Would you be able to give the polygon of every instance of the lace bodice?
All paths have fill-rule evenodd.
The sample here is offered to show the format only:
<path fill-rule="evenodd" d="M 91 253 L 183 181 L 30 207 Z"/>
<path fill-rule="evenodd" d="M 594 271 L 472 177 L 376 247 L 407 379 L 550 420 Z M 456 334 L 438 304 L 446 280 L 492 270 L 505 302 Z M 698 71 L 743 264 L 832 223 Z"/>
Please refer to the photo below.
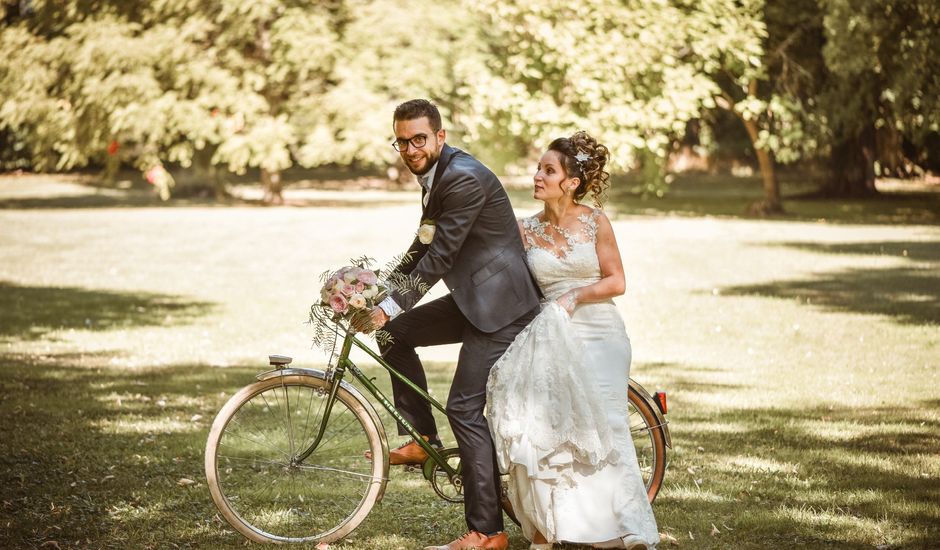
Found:
<path fill-rule="evenodd" d="M 539 214 L 522 220 L 524 242 L 527 252 L 527 259 L 546 300 L 555 300 L 570 289 L 595 283 L 602 277 L 596 250 L 597 219 L 601 210 L 594 209 L 589 213 L 582 214 L 578 218 L 579 226 L 573 229 L 560 227 L 539 220 Z"/>

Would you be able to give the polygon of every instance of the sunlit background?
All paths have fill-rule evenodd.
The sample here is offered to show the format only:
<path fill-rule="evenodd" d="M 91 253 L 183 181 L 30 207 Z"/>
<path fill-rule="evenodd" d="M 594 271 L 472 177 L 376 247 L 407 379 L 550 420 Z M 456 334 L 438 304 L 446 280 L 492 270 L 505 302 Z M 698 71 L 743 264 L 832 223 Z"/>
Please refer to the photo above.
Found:
<path fill-rule="evenodd" d="M 634 347 L 633 377 L 650 390 L 668 391 L 673 443 L 665 484 L 654 506 L 664 548 L 936 548 L 940 537 L 940 60 L 940 5 L 934 0 L 357 1 L 4 0 L 0 12 L 0 548 L 242 548 L 244 541 L 216 515 L 201 467 L 208 426 L 226 399 L 266 367 L 266 354 L 285 353 L 301 367 L 323 368 L 327 356 L 312 347 L 307 313 L 319 294 L 319 274 L 366 253 L 382 263 L 406 249 L 420 221 L 419 189 L 392 149 L 391 114 L 401 101 L 424 96 L 440 106 L 450 143 L 471 152 L 500 174 L 520 218 L 540 210 L 530 191 L 533 162 L 551 139 L 585 129 L 610 148 L 612 181 L 607 204 L 627 273 L 627 294 L 617 299 Z M 338 549 L 409 549 L 446 542 L 464 532 L 461 508 L 438 500 L 420 475 L 394 470 L 384 502 Z M 456 346 L 423 350 L 433 394 L 446 396 L 456 359 Z M 520 531 L 510 525 L 511 548 L 528 547 Z M 386 390 L 386 375 L 358 357 Z"/>

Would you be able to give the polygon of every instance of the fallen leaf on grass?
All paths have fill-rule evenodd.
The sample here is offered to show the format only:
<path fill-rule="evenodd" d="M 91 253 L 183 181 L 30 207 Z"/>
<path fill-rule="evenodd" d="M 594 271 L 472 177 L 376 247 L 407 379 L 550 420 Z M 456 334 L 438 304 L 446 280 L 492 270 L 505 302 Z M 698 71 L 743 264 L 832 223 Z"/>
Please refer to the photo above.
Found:
<path fill-rule="evenodd" d="M 180 478 L 177 483 L 180 486 L 187 486 L 192 485 L 196 483 L 194 480 L 187 478 Z"/>
<path fill-rule="evenodd" d="M 41 547 L 46 548 L 51 548 L 60 549 L 59 543 L 58 542 L 53 540 L 51 540 L 44 542 L 41 546 Z"/>
<path fill-rule="evenodd" d="M 690 540 L 692 540 L 694 541 L 695 539 L 691 531 L 688 532 Z"/>
<path fill-rule="evenodd" d="M 671 545 L 678 546 L 680 545 L 679 541 L 675 537 L 670 534 L 666 533 L 660 533 L 660 539 L 661 541 L 670 543 Z"/>
<path fill-rule="evenodd" d="M 316 550 L 328 550 L 330 547 L 328 543 L 321 543 L 323 542 L 319 543 L 315 546 Z"/>
<path fill-rule="evenodd" d="M 712 523 L 712 529 L 710 533 L 712 537 L 721 533 L 715 525 L 716 524 Z"/>

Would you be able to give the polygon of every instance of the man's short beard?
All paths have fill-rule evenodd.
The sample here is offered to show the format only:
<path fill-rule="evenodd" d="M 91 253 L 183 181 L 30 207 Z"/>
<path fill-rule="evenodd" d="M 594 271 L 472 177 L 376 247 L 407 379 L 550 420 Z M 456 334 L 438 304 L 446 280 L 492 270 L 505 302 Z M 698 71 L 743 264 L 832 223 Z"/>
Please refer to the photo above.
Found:
<path fill-rule="evenodd" d="M 432 157 L 428 157 L 427 161 L 427 165 L 422 173 L 412 171 L 413 174 L 417 176 L 422 176 L 428 173 L 433 167 L 440 157 L 439 152 L 437 155 Z M 409 168 L 410 172 L 411 170 L 410 166 Z"/>

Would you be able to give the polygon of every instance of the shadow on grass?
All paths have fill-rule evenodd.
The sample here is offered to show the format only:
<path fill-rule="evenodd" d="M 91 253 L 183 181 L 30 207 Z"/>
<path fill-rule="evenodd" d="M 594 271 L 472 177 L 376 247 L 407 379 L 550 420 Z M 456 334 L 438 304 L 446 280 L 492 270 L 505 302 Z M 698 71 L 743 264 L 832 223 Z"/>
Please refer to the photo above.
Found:
<path fill-rule="evenodd" d="M 38 547 L 51 539 L 61 548 L 95 547 L 158 548 L 172 540 L 186 548 L 192 545 L 194 531 L 201 532 L 200 541 L 213 547 L 235 546 L 236 538 L 224 534 L 213 520 L 214 513 L 201 472 L 201 454 L 210 420 L 222 402 L 219 391 L 230 391 L 251 378 L 246 371 L 183 367 L 154 370 L 84 369 L 61 364 L 38 364 L 0 356 L 0 384 L 4 398 L 0 402 L 0 418 L 5 432 L 0 441 L 0 516 L 7 528 L 0 531 L 0 548 Z M 197 480 L 197 485 L 185 487 L 176 484 L 182 478 Z M 190 420 L 199 413 L 203 420 Z"/>
<path fill-rule="evenodd" d="M 124 197 L 120 196 L 89 194 L 89 195 L 7 199 L 0 201 L 0 210 L 63 209 L 126 208 L 149 208 L 224 207 L 239 206 L 272 207 L 259 200 L 231 198 L 222 199 L 204 198 L 174 198 L 168 201 L 162 201 L 158 198 L 135 195 Z M 292 196 L 291 192 L 287 190 L 283 207 L 322 208 L 345 208 L 356 209 L 400 206 L 404 204 L 414 204 L 418 201 L 416 193 L 401 193 L 401 198 L 371 199 L 361 199 L 353 191 L 348 198 L 320 198 L 313 196 Z"/>
<path fill-rule="evenodd" d="M 156 195 L 139 193 L 124 193 L 117 191 L 106 193 L 91 193 L 79 195 L 67 195 L 0 199 L 0 209 L 22 210 L 37 209 L 79 209 L 102 208 L 144 208 L 194 206 L 208 207 L 213 206 L 225 206 L 240 203 L 234 199 L 191 198 L 162 201 Z"/>
<path fill-rule="evenodd" d="M 36 340 L 54 330 L 75 329 L 102 331 L 139 326 L 158 325 L 167 326 L 188 323 L 208 313 L 213 307 L 211 303 L 188 300 L 177 296 L 140 292 L 115 292 L 68 287 L 42 287 L 22 286 L 0 280 L 0 339 L 19 339 Z"/>
<path fill-rule="evenodd" d="M 891 316 L 899 323 L 912 324 L 940 324 L 940 273 L 936 269 L 898 268 L 880 269 L 850 269 L 819 274 L 805 279 L 777 281 L 761 284 L 727 287 L 720 290 L 724 295 L 756 295 L 766 297 L 794 299 L 813 305 L 837 311 Z"/>
<path fill-rule="evenodd" d="M 780 243 L 772 245 L 802 250 L 810 252 L 828 254 L 867 255 L 899 257 L 907 258 L 913 261 L 930 262 L 940 262 L 940 242 L 932 241 L 881 241 L 877 242 L 841 243 L 791 242 Z"/>
<path fill-rule="evenodd" d="M 714 216 L 747 219 L 764 219 L 749 212 L 749 206 L 763 197 L 758 177 L 738 177 L 689 173 L 678 175 L 663 197 L 645 197 L 632 191 L 640 181 L 631 175 L 612 178 L 608 204 L 618 213 L 625 215 L 647 215 Z M 785 214 L 770 218 L 779 221 L 824 221 L 834 223 L 911 224 L 940 224 L 940 193 L 932 192 L 884 191 L 875 197 L 862 199 L 829 199 L 812 196 L 816 185 L 799 174 L 787 174 L 780 183 Z"/>
<path fill-rule="evenodd" d="M 81 368 L 70 366 L 66 356 L 55 356 L 45 362 L 0 355 L 0 420 L 5 430 L 0 442 L 0 525 L 0 547 L 36 547 L 53 540 L 60 547 L 158 548 L 170 541 L 180 547 L 241 548 L 245 541 L 217 518 L 203 476 L 202 456 L 209 425 L 224 401 L 265 366 L 217 368 L 183 365 L 153 369 Z M 688 548 L 871 547 L 878 527 L 890 548 L 928 548 L 937 535 L 940 513 L 935 507 L 940 481 L 921 466 L 940 444 L 940 429 L 930 401 L 901 407 L 849 408 L 810 403 L 806 407 L 715 410 L 679 401 L 671 415 L 675 448 L 665 487 L 655 505 L 661 531 L 682 535 Z M 459 534 L 463 528 L 461 507 L 440 502 L 420 476 L 395 469 L 384 501 L 338 549 L 414 548 Z M 513 549 L 527 547 L 517 528 L 509 526 Z M 723 533 L 709 536 L 712 523 Z M 179 485 L 183 477 L 196 483 Z M 694 543 L 684 536 L 695 531 Z"/>
<path fill-rule="evenodd" d="M 940 510 L 935 506 L 940 493 L 940 479 L 931 473 L 938 467 L 935 451 L 940 447 L 940 424 L 929 408 L 930 402 L 912 403 L 908 406 L 863 408 L 829 407 L 817 402 L 802 408 L 735 409 L 705 414 L 687 413 L 672 422 L 673 440 L 692 453 L 680 451 L 666 479 L 673 487 L 664 491 L 658 507 L 668 510 L 669 519 L 683 513 L 706 514 L 712 521 L 729 523 L 740 537 L 740 531 L 764 532 L 766 548 L 825 543 L 825 547 L 844 548 L 883 545 L 888 548 L 930 548 L 940 533 Z M 677 407 L 673 417 L 684 414 Z"/>

